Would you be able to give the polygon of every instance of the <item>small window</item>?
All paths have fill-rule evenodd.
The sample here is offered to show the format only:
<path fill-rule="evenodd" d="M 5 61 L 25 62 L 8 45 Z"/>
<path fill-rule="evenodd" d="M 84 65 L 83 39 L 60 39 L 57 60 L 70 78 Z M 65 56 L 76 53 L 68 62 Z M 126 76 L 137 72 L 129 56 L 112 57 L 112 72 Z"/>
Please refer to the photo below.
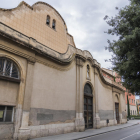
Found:
<path fill-rule="evenodd" d="M 133 104 L 133 100 L 132 98 L 132 102 Z"/>
<path fill-rule="evenodd" d="M 131 99 L 129 99 L 129 103 L 131 103 Z"/>
<path fill-rule="evenodd" d="M 49 25 L 50 25 L 50 17 L 51 16 L 47 15 L 47 19 L 46 24 Z"/>
<path fill-rule="evenodd" d="M 135 101 L 134 99 L 134 103 L 135 105 Z"/>
<path fill-rule="evenodd" d="M 13 114 L 14 110 L 14 107 L 10 106 L 0 106 L 0 122 L 13 122 L 13 116 L 14 112 Z"/>
<path fill-rule="evenodd" d="M 53 18 L 52 27 L 54 29 L 56 29 L 56 22 Z"/>
<path fill-rule="evenodd" d="M 88 64 L 87 67 L 87 78 L 90 78 L 90 68 Z"/>

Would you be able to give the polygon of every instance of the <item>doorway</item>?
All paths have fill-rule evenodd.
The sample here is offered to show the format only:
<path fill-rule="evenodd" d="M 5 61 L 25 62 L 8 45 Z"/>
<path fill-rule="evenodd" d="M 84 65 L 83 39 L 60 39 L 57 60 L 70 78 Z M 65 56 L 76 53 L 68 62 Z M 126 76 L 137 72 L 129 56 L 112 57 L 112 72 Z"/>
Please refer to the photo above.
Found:
<path fill-rule="evenodd" d="M 84 88 L 84 113 L 85 127 L 86 129 L 93 128 L 93 97 L 91 87 L 89 84 L 86 84 Z"/>
<path fill-rule="evenodd" d="M 119 103 L 115 103 L 115 108 L 116 116 L 117 124 L 119 124 Z"/>

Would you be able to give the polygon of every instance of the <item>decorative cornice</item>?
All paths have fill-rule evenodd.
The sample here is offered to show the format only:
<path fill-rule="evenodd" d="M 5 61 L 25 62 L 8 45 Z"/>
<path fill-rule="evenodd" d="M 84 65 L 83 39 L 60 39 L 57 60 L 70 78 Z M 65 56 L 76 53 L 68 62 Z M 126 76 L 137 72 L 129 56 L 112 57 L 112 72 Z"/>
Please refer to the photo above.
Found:
<path fill-rule="evenodd" d="M 84 61 L 82 58 L 78 57 L 76 57 L 76 65 L 83 67 Z"/>
<path fill-rule="evenodd" d="M 108 75 L 112 78 L 113 78 L 115 77 L 106 71 L 102 69 L 102 72 Z"/>
<path fill-rule="evenodd" d="M 110 86 L 114 88 L 114 89 L 118 89 L 116 90 L 121 92 L 118 93 L 125 93 L 124 88 L 124 87 L 120 85 L 115 82 L 112 81 L 112 83 L 109 82 L 105 80 L 105 79 L 102 73 L 102 69 L 98 66 L 96 65 L 92 66 L 97 69 L 95 70 L 97 70 L 100 77 L 101 79 L 104 83 L 105 84 Z M 96 73 L 98 73 L 96 72 L 94 73 L 97 75 Z"/>
<path fill-rule="evenodd" d="M 121 90 L 116 87 L 113 87 L 113 92 L 119 93 L 120 95 L 120 93 L 123 94 L 125 92 Z"/>
<path fill-rule="evenodd" d="M 68 45 L 68 48 L 66 52 L 64 53 L 60 53 L 42 44 L 33 38 L 27 36 L 21 33 L 6 25 L 0 22 L 0 35 L 1 35 L 14 41 L 24 46 L 25 47 L 29 48 L 34 51 L 45 56 L 45 57 L 50 58 L 50 59 L 63 65 L 65 65 L 70 63 L 75 59 L 73 58 L 78 57 L 84 60 L 90 60 L 94 65 L 94 63 L 100 66 L 100 64 L 94 59 L 93 58 L 89 51 L 83 51 L 74 47 L 70 45 Z"/>
<path fill-rule="evenodd" d="M 76 62 L 77 65 L 83 66 L 83 64 L 85 61 L 89 61 L 91 63 L 92 67 L 94 67 L 97 69 L 100 76 L 103 82 L 108 85 L 115 87 L 123 91 L 123 89 L 117 85 L 112 83 L 112 84 L 106 81 L 103 76 L 101 67 L 100 63 L 96 62 L 98 61 L 94 59 L 93 58 L 90 52 L 86 51 L 83 51 L 74 47 L 70 45 L 68 45 L 68 49 L 67 49 L 66 53 L 60 53 L 42 44 L 33 38 L 27 36 L 15 30 L 4 24 L 0 22 L 0 35 L 14 41 L 15 42 L 25 47 L 35 51 L 36 53 L 40 54 L 45 57 L 50 59 L 55 62 L 62 65 L 67 65 L 71 63 L 75 58 L 77 59 Z M 37 60 L 33 57 L 27 56 L 29 61 L 33 63 Z M 16 49 L 15 52 L 16 54 Z"/>

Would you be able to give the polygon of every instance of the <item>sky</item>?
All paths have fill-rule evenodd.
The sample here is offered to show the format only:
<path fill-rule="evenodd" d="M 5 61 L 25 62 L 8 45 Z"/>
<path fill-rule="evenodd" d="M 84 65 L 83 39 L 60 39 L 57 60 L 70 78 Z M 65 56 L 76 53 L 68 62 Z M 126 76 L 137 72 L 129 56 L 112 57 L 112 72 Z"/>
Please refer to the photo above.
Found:
<path fill-rule="evenodd" d="M 77 48 L 90 51 L 94 59 L 96 59 L 101 65 L 101 67 L 106 68 L 111 68 L 111 65 L 112 66 L 110 62 L 105 62 L 105 59 L 110 59 L 111 57 L 111 53 L 106 50 L 105 51 L 105 46 L 107 46 L 107 39 L 114 40 L 112 39 L 117 40 L 117 36 L 112 36 L 105 33 L 104 32 L 108 30 L 110 28 L 104 20 L 105 15 L 108 15 L 109 17 L 114 16 L 119 12 L 114 8 L 117 7 L 122 8 L 129 4 L 129 0 L 115 0 L 117 1 L 109 0 L 23 0 L 27 3 L 32 6 L 32 5 L 38 1 L 42 1 L 48 3 L 58 11 L 65 21 L 67 25 L 68 31 L 74 38 L 75 44 Z M 15 8 L 22 0 L 5 0 L 0 2 L 0 8 L 4 8 L 8 9 L 11 8 Z"/>

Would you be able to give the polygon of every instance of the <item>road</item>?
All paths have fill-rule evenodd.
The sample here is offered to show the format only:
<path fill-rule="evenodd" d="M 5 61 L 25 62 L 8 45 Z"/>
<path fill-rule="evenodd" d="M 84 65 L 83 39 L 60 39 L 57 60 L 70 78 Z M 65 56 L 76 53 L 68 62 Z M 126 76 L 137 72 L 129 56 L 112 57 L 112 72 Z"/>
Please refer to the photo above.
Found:
<path fill-rule="evenodd" d="M 84 138 L 82 139 L 78 139 L 81 140 L 140 140 L 140 124 L 133 126 L 126 128 L 125 128 L 111 132 L 106 133 L 98 135 L 91 137 Z"/>

